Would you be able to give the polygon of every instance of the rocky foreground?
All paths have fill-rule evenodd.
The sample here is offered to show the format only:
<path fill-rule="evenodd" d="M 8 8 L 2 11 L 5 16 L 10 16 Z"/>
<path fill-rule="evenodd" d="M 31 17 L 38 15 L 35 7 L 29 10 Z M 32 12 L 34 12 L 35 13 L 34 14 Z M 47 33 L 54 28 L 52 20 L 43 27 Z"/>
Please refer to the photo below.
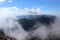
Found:
<path fill-rule="evenodd" d="M 3 31 L 1 29 L 0 32 L 0 40 L 16 40 L 16 39 L 5 35 Z"/>

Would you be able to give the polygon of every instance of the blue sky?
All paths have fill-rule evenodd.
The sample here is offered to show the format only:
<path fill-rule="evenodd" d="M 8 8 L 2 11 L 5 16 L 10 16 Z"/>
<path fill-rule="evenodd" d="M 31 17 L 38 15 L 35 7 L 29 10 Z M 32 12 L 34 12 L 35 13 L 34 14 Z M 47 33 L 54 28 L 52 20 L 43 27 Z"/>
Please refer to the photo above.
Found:
<path fill-rule="evenodd" d="M 39 7 L 45 10 L 52 10 L 50 9 L 56 10 L 60 10 L 60 0 L 11 0 L 14 2 L 7 2 L 7 0 L 1 4 L 0 3 L 0 7 L 10 7 L 15 6 L 19 8 L 35 8 Z"/>
<path fill-rule="evenodd" d="M 59 10 L 60 12 L 60 0 L 0 0 L 0 8 L 1 8 L 14 7 L 19 8 L 17 9 L 22 9 L 26 8 L 30 9 L 35 8 L 33 9 L 39 8 L 44 11 L 49 12 L 55 12 L 53 13 L 57 12 L 55 13 L 59 12 L 60 14 Z"/>

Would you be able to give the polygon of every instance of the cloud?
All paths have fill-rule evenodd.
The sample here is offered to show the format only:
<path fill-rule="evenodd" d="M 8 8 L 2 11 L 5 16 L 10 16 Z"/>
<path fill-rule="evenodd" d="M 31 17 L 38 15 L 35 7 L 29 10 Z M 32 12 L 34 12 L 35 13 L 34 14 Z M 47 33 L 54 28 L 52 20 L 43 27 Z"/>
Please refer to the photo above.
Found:
<path fill-rule="evenodd" d="M 33 9 L 35 8 L 28 9 L 30 8 L 26 8 L 25 7 L 24 12 L 34 15 L 42 13 L 42 10 L 39 8 Z"/>
<path fill-rule="evenodd" d="M 39 8 L 35 9 L 34 8 L 30 9 L 28 8 L 20 9 L 16 7 L 7 7 L 3 8 L 0 8 L 0 17 L 5 17 L 3 18 L 8 17 L 14 17 L 20 15 L 18 16 L 25 15 L 32 15 L 41 14 L 42 12 Z"/>
<path fill-rule="evenodd" d="M 8 0 L 8 2 L 13 2 L 13 0 Z"/>
<path fill-rule="evenodd" d="M 4 22 L 5 23 L 7 18 L 15 18 L 16 13 L 19 13 L 17 12 L 18 8 L 13 7 L 10 7 L 6 8 L 0 8 L 0 25 L 1 23 L 0 28 L 1 26 L 4 27 L 3 24 L 4 26 Z"/>
<path fill-rule="evenodd" d="M 19 15 L 39 15 L 44 13 L 44 11 L 39 8 L 23 8 L 25 9 L 20 9 L 20 11 Z"/>
<path fill-rule="evenodd" d="M 0 8 L 0 28 L 5 28 L 3 29 L 6 35 L 8 35 L 17 38 L 18 40 L 25 40 L 25 38 L 27 38 L 27 36 L 29 36 L 29 33 L 26 32 L 21 28 L 21 25 L 18 24 L 17 21 L 14 20 L 13 18 L 16 18 L 16 16 L 21 16 L 21 15 L 40 15 L 40 14 L 49 14 L 46 11 L 41 10 L 40 8 L 31 8 L 31 9 L 30 8 L 24 8 L 24 9 L 21 9 L 17 7 L 5 7 L 3 8 L 4 7 Z M 50 33 L 48 32 L 49 30 L 46 30 L 45 26 L 43 24 L 42 27 L 38 28 L 36 31 L 34 31 L 34 34 L 31 35 L 36 36 L 35 34 L 38 34 L 38 37 L 43 37 L 45 39 L 49 33 Z M 50 32 L 54 32 L 54 34 L 56 34 L 56 32 L 57 32 L 57 36 L 60 30 L 58 30 L 58 32 L 56 31 L 57 29 L 60 28 L 60 27 L 56 28 L 57 24 L 55 24 L 55 26 L 53 26 L 54 28 L 53 28 L 54 30 Z M 58 22 L 60 21 L 60 20 L 58 20 Z M 37 24 L 41 26 L 40 24 Z M 16 27 L 19 27 L 16 29 Z M 60 24 L 58 23 L 58 25 Z M 44 34 L 46 34 L 45 36 Z M 21 30 L 19 31 L 19 30 Z M 40 31 L 40 30 L 42 30 Z M 58 19 L 59 19 L 59 18 Z M 13 31 L 12 30 L 13 30 Z M 42 32 L 41 32 L 42 31 Z M 41 35 L 41 36 L 40 36 Z"/>
<path fill-rule="evenodd" d="M 7 0 L 0 0 L 0 4 L 1 4 Z"/>
<path fill-rule="evenodd" d="M 5 19 L 15 19 L 13 18 L 17 19 L 16 16 L 27 15 L 35 15 L 43 13 L 43 11 L 39 8 L 34 9 L 34 8 L 29 9 L 29 8 L 20 9 L 16 7 L 3 7 L 1 8 L 0 9 L 0 21 L 1 19 L 0 23 L 2 23 L 0 26 L 1 26 L 5 24 L 3 23 L 7 20 Z M 3 27 L 4 27 L 5 26 L 3 26 Z"/>
<path fill-rule="evenodd" d="M 50 12 L 44 11 L 39 8 L 27 8 L 21 9 L 17 7 L 3 7 L 1 8 L 0 9 L 0 16 L 3 17 L 12 17 L 24 15 L 35 15 L 48 14 L 54 14 L 55 16 L 54 12 Z M 56 14 L 57 14 L 57 13 L 56 12 Z"/>
<path fill-rule="evenodd" d="M 13 2 L 13 0 L 0 0 L 0 4 L 4 3 L 5 2 Z"/>
<path fill-rule="evenodd" d="M 17 14 L 15 13 L 18 13 L 18 8 L 13 7 L 10 7 L 6 8 L 0 8 L 0 16 L 3 17 L 13 16 Z"/>
<path fill-rule="evenodd" d="M 25 15 L 33 15 L 40 13 L 41 13 L 41 12 L 40 8 L 35 8 L 37 9 L 32 8 L 30 9 L 28 8 L 20 9 L 16 7 L 3 7 L 1 8 L 0 9 L 0 28 L 3 28 L 4 31 L 6 35 L 7 35 L 17 38 L 19 40 L 24 40 L 28 35 L 28 33 L 23 30 L 19 24 L 15 21 L 14 22 L 14 18 L 16 18 L 16 16 L 20 15 L 18 16 Z M 11 29 L 11 28 L 15 28 L 17 25 L 18 29 L 13 32 Z M 34 13 L 35 13 L 36 14 L 34 14 Z M 8 28 L 9 28 L 9 29 L 8 30 Z M 19 30 L 20 30 L 20 31 L 19 32 Z"/>
<path fill-rule="evenodd" d="M 55 11 L 51 12 L 53 11 L 49 12 L 51 11 L 43 11 L 42 9 L 38 8 L 27 8 L 21 9 L 17 7 L 2 7 L 4 8 L 0 8 L 0 15 L 4 17 L 9 17 L 7 16 L 12 17 L 24 15 L 39 15 L 44 14 L 49 15 L 47 14 L 51 15 L 59 15 L 60 12 L 55 12 L 57 11 L 53 12 Z M 58 13 L 59 14 L 57 14 L 57 13 Z"/>
<path fill-rule="evenodd" d="M 6 0 L 0 0 L 0 2 L 4 2 Z"/>

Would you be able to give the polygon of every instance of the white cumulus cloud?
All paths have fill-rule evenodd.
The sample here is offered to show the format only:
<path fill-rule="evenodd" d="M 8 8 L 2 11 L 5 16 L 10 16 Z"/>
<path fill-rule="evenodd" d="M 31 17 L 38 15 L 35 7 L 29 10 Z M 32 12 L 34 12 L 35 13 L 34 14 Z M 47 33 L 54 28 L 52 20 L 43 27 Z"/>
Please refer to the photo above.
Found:
<path fill-rule="evenodd" d="M 0 0 L 0 4 L 1 4 L 7 0 Z"/>
<path fill-rule="evenodd" d="M 5 2 L 13 2 L 13 0 L 0 0 L 0 4 L 4 3 Z"/>
<path fill-rule="evenodd" d="M 18 13 L 17 10 L 18 12 L 18 8 L 13 7 L 9 7 L 7 8 L 0 8 L 0 16 L 4 16 L 4 17 L 16 15 L 14 14 Z"/>
<path fill-rule="evenodd" d="M 0 0 L 0 2 L 4 2 L 6 0 Z"/>
<path fill-rule="evenodd" d="M 24 15 L 35 15 L 48 14 L 54 14 L 55 16 L 54 12 L 52 13 L 51 11 L 50 13 L 46 11 L 44 11 L 39 8 L 27 8 L 21 9 L 17 7 L 3 7 L 5 8 L 0 8 L 0 17 L 12 17 Z M 56 14 L 57 14 L 57 13 L 56 12 Z M 58 14 L 59 14 L 59 13 L 58 12 Z"/>
<path fill-rule="evenodd" d="M 8 2 L 13 2 L 13 0 L 8 0 Z"/>

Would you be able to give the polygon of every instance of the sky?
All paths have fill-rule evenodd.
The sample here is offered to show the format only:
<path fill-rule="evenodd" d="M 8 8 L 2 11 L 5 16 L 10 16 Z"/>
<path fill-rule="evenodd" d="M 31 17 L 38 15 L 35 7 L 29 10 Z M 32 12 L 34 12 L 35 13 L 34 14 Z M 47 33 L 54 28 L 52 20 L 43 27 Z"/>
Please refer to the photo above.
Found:
<path fill-rule="evenodd" d="M 16 16 L 22 16 L 22 15 L 40 15 L 40 14 L 57 15 L 57 16 L 60 16 L 60 0 L 0 0 L 0 30 L 1 28 L 4 28 L 4 31 L 6 31 L 5 33 L 10 36 L 20 39 L 21 36 L 21 39 L 24 39 L 26 37 L 26 35 L 28 35 L 28 33 L 30 34 L 29 32 L 27 33 L 24 30 L 22 30 L 22 28 L 20 27 L 21 25 L 17 23 L 17 21 L 13 20 L 15 18 L 16 19 Z M 45 26 L 43 25 L 44 26 L 37 29 L 36 32 L 35 31 L 32 33 L 33 36 L 35 36 L 36 33 L 37 33 L 38 37 L 40 37 L 40 35 L 39 34 L 41 34 L 41 38 L 46 38 L 46 37 L 50 32 L 52 32 L 52 34 L 56 34 L 56 36 L 60 37 L 60 19 L 58 20 L 58 17 L 56 21 L 56 24 L 54 23 L 52 27 L 52 30 L 49 29 L 49 30 L 48 29 L 46 30 Z M 16 26 L 21 29 L 20 30 L 22 30 L 22 31 L 18 31 L 19 29 L 16 30 L 16 31 L 14 31 L 14 32 L 13 31 L 11 32 L 11 29 L 5 29 L 7 27 L 7 28 L 11 28 L 12 27 L 13 30 L 15 26 Z M 27 36 L 29 39 L 30 37 Z M 39 24 L 37 26 L 39 26 Z M 36 25 L 34 25 L 35 27 Z M 59 26 L 57 27 L 57 25 Z M 17 24 L 15 25 L 15 24 Z M 57 30 L 57 29 L 59 29 Z M 42 30 L 40 31 L 40 30 Z M 41 32 L 41 31 L 43 31 Z M 48 32 L 48 31 L 50 31 Z M 47 34 L 45 35 L 45 34 Z M 42 26 L 42 25 L 41 25 Z M 9 32 L 8 32 L 9 31 Z M 17 31 L 17 32 L 16 31 Z M 11 32 L 11 33 L 10 33 Z M 13 32 L 13 33 L 12 32 Z M 40 33 L 39 33 L 40 32 Z M 59 35 L 59 36 L 58 35 Z"/>
<path fill-rule="evenodd" d="M 1 11 L 0 12 L 0 14 L 4 15 L 2 14 L 7 15 L 8 13 L 8 15 L 10 14 L 13 15 L 11 14 L 15 15 L 16 14 L 21 15 L 25 14 L 23 15 L 28 14 L 52 14 L 57 15 L 58 14 L 59 16 L 60 12 L 60 0 L 0 0 L 0 10 L 3 10 Z M 5 10 L 5 11 L 4 12 L 4 10 Z"/>

